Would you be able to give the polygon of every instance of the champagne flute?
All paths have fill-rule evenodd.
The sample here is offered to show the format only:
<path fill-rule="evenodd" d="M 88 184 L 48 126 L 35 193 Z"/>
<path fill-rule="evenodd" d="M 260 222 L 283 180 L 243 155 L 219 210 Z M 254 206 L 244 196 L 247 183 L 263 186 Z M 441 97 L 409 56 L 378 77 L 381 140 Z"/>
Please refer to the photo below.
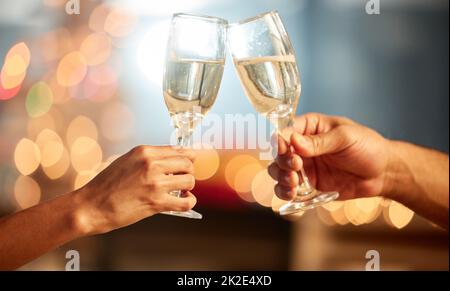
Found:
<path fill-rule="evenodd" d="M 228 39 L 235 66 L 242 85 L 249 100 L 255 109 L 261 114 L 267 117 L 279 133 L 292 125 L 301 90 L 300 79 L 296 63 L 295 54 L 290 40 L 279 15 L 276 11 L 271 11 L 228 26 Z M 297 189 L 296 197 L 279 209 L 280 215 L 287 215 L 310 209 L 334 200 L 339 196 L 339 192 L 321 192 L 314 188 L 310 183 L 303 168 L 300 173 L 302 183 Z"/>
<path fill-rule="evenodd" d="M 163 85 L 163 96 L 176 131 L 177 145 L 184 147 L 190 146 L 192 133 L 196 126 L 210 110 L 217 96 L 223 74 L 225 59 L 225 49 L 227 21 L 219 18 L 206 16 L 183 14 L 179 13 L 173 15 L 167 49 Z M 183 212 L 173 211 L 161 212 L 165 214 L 197 219 L 201 219 L 203 215 L 193 210 Z M 183 191 L 179 190 L 169 193 L 179 198 Z"/>

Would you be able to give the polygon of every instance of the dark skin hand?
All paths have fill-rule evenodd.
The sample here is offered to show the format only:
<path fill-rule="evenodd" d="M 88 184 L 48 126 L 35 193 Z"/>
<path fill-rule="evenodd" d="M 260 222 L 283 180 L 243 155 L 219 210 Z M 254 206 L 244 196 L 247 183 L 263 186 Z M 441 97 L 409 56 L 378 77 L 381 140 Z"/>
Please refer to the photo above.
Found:
<path fill-rule="evenodd" d="M 285 200 L 293 200 L 300 181 L 298 172 L 303 166 L 313 186 L 322 191 L 338 191 L 340 195 L 339 199 L 344 200 L 357 198 L 381 196 L 398 201 L 420 214 L 445 228 L 448 228 L 448 199 L 449 187 L 448 176 L 449 172 L 448 155 L 442 153 L 403 142 L 394 141 L 386 139 L 375 131 L 344 117 L 330 116 L 314 113 L 295 118 L 294 128 L 284 134 L 278 138 L 278 151 L 279 155 L 274 163 L 269 166 L 269 175 L 278 182 L 275 189 L 277 196 Z"/>

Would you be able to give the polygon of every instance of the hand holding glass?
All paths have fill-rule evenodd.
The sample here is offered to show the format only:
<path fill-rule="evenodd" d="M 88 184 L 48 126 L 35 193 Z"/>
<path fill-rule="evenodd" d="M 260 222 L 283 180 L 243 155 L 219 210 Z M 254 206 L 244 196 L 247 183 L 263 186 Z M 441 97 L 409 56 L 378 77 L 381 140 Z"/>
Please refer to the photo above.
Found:
<path fill-rule="evenodd" d="M 228 26 L 228 39 L 235 66 L 246 94 L 253 106 L 258 112 L 267 117 L 279 132 L 291 126 L 294 115 L 297 107 L 301 89 L 300 80 L 293 48 L 288 35 L 277 12 L 273 11 Z M 297 194 L 294 199 L 280 208 L 280 215 L 286 215 L 310 209 L 334 200 L 338 198 L 339 192 L 322 192 L 312 187 L 304 170 L 302 168 L 300 172 L 302 184 L 297 189 Z"/>

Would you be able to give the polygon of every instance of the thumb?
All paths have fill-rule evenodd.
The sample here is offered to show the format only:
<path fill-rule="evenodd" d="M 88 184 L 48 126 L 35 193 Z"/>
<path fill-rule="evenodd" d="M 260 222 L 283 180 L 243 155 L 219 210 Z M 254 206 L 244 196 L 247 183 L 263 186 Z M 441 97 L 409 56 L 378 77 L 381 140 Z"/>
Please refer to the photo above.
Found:
<path fill-rule="evenodd" d="M 300 156 L 307 157 L 315 157 L 320 156 L 326 154 L 330 154 L 335 153 L 344 149 L 350 144 L 350 139 L 348 133 L 344 132 L 340 129 L 336 128 L 328 132 L 315 135 L 304 136 L 297 133 L 294 133 L 291 137 L 291 143 L 295 150 Z"/>

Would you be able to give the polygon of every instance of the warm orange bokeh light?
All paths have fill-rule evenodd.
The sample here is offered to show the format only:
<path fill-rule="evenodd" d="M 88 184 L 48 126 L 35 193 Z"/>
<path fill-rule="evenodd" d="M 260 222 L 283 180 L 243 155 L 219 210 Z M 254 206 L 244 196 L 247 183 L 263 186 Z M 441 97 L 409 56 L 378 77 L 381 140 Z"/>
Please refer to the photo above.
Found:
<path fill-rule="evenodd" d="M 67 129 L 66 138 L 67 144 L 70 148 L 77 138 L 84 136 L 84 137 L 88 137 L 94 140 L 98 140 L 98 131 L 96 126 L 94 122 L 89 118 L 85 116 L 81 115 L 73 119 L 70 123 Z"/>
<path fill-rule="evenodd" d="M 225 179 L 227 184 L 232 188 L 234 188 L 234 183 L 237 172 L 245 165 L 258 163 L 257 159 L 249 155 L 238 155 L 234 157 L 227 163 L 225 170 Z"/>
<path fill-rule="evenodd" d="M 220 158 L 218 152 L 213 148 L 209 146 L 203 146 L 203 148 L 195 151 L 196 153 L 196 158 L 194 163 L 195 171 L 195 176 L 197 180 L 206 180 L 212 177 L 217 171 L 219 167 L 220 163 Z"/>
<path fill-rule="evenodd" d="M 21 73 L 23 74 L 12 76 L 8 75 L 2 70 L 0 73 L 0 80 L 2 88 L 6 89 L 4 90 L 9 90 L 17 87 L 21 85 L 24 80 L 26 76 L 26 72 Z"/>
<path fill-rule="evenodd" d="M 75 179 L 73 189 L 76 190 L 82 187 L 88 183 L 90 181 L 98 174 L 97 171 L 92 170 L 90 171 L 83 171 L 78 173 Z"/>
<path fill-rule="evenodd" d="M 58 66 L 57 73 L 57 79 L 58 83 L 62 86 L 69 87 L 79 84 L 85 77 L 87 72 L 87 62 L 83 54 L 78 51 L 76 51 L 68 54 L 61 60 Z"/>
<path fill-rule="evenodd" d="M 1 70 L 0 77 L 1 88 L 5 90 L 9 90 L 20 86 L 25 78 L 27 69 L 29 65 L 31 56 L 30 51 L 27 45 L 23 42 L 22 42 L 15 45 L 10 49 L 6 55 L 4 63 Z"/>
<path fill-rule="evenodd" d="M 63 148 L 63 152 L 60 159 L 54 164 L 48 167 L 43 167 L 43 171 L 47 176 L 48 177 L 53 180 L 57 179 L 63 176 L 67 171 L 70 166 L 70 158 L 67 149 Z"/>
<path fill-rule="evenodd" d="M 112 36 L 115 37 L 124 37 L 132 32 L 137 22 L 137 16 L 130 12 L 122 9 L 117 8 L 113 8 L 110 12 L 106 18 L 104 25 L 104 30 Z"/>
<path fill-rule="evenodd" d="M 104 32 L 105 21 L 109 14 L 111 10 L 111 7 L 105 4 L 101 4 L 95 8 L 92 12 L 89 19 L 89 28 L 93 31 L 100 32 Z"/>
<path fill-rule="evenodd" d="M 414 215 L 414 212 L 408 208 L 399 203 L 393 200 L 390 204 L 388 214 L 389 212 L 389 219 L 393 226 L 399 229 L 400 229 L 408 225 L 411 221 Z"/>
<path fill-rule="evenodd" d="M 332 226 L 336 224 L 329 211 L 321 207 L 317 207 L 316 210 L 317 215 L 321 221 L 327 225 Z"/>
<path fill-rule="evenodd" d="M 74 169 L 79 173 L 86 171 L 92 171 L 100 165 L 102 161 L 102 149 L 94 139 L 87 137 L 83 136 L 76 139 L 73 143 L 71 147 L 71 162 Z"/>
<path fill-rule="evenodd" d="M 243 200 L 250 202 L 254 202 L 255 200 L 251 194 L 252 186 L 252 182 L 258 172 L 259 172 L 263 169 L 262 165 L 258 163 L 249 164 L 242 167 L 236 174 L 234 182 L 234 188 L 235 190 Z"/>
<path fill-rule="evenodd" d="M 323 208 L 331 212 L 336 211 L 341 208 L 344 204 L 344 202 L 342 201 L 334 201 L 327 203 L 323 205 L 322 204 L 322 209 Z"/>
<path fill-rule="evenodd" d="M 64 150 L 64 146 L 61 139 L 57 133 L 49 129 L 45 129 L 36 137 L 36 143 L 40 150 L 41 156 L 41 165 L 44 167 L 49 167 L 55 165 L 61 158 L 63 154 Z"/>
<path fill-rule="evenodd" d="M 23 175 L 25 176 L 29 175 L 35 171 L 39 166 L 41 159 L 39 148 L 34 142 L 28 139 L 24 138 L 20 140 L 15 149 L 14 155 L 14 159 L 17 170 Z"/>
<path fill-rule="evenodd" d="M 27 64 L 22 56 L 18 54 L 16 54 L 11 56 L 11 57 L 6 59 L 4 64 L 2 74 L 5 74 L 12 77 L 21 75 L 25 72 L 27 68 Z"/>
<path fill-rule="evenodd" d="M 28 176 L 19 176 L 16 181 L 14 187 L 14 197 L 19 207 L 23 209 L 31 207 L 39 203 L 41 198 L 41 190 L 39 184 L 32 178 Z"/>
<path fill-rule="evenodd" d="M 251 188 L 253 197 L 256 202 L 263 206 L 268 207 L 272 207 L 272 199 L 275 194 L 274 187 L 276 183 L 268 174 L 267 169 L 263 169 L 255 176 L 251 184 Z"/>
<path fill-rule="evenodd" d="M 112 47 L 110 38 L 106 34 L 102 33 L 93 33 L 88 35 L 81 45 L 80 51 L 84 56 L 88 65 L 95 66 L 104 63 L 110 56 Z"/>
<path fill-rule="evenodd" d="M 343 201 L 340 207 L 335 210 L 331 212 L 330 211 L 331 216 L 336 223 L 340 225 L 345 225 L 349 223 L 349 222 L 345 214 L 344 207 L 345 203 Z M 339 202 L 338 200 L 337 202 Z"/>

